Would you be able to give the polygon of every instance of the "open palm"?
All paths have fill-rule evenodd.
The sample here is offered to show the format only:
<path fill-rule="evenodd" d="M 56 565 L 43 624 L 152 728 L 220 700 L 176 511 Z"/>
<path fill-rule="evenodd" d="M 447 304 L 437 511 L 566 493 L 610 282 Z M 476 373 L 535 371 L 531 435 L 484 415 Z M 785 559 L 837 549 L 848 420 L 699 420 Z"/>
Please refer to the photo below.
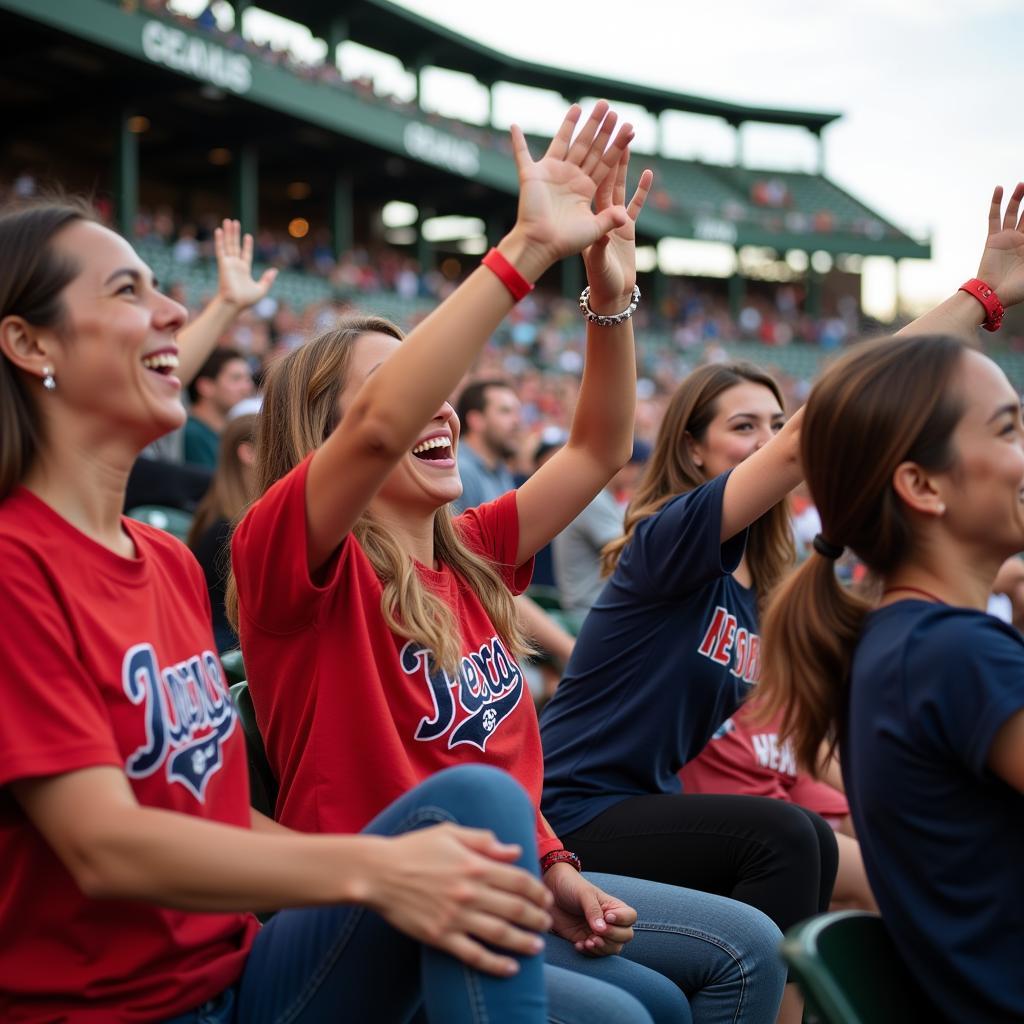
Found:
<path fill-rule="evenodd" d="M 277 269 L 269 269 L 257 280 L 252 277 L 253 239 L 251 234 L 241 235 L 240 224 L 237 220 L 224 219 L 221 227 L 215 230 L 215 249 L 218 267 L 219 284 L 218 289 L 220 298 L 241 310 L 253 305 L 267 295 L 277 275 Z"/>
<path fill-rule="evenodd" d="M 994 289 L 1005 307 L 1024 301 L 1024 213 L 1018 218 L 1024 194 L 1024 183 L 1018 183 L 1006 208 L 1005 215 L 1000 216 L 1003 193 L 1002 187 L 995 187 L 989 211 L 989 231 L 977 276 Z"/>
<path fill-rule="evenodd" d="M 544 251 L 551 263 L 580 251 L 629 219 L 624 208 L 611 206 L 595 211 L 592 207 L 598 188 L 618 164 L 620 155 L 632 138 L 632 126 L 623 125 L 609 145 L 617 118 L 602 100 L 597 104 L 574 142 L 571 136 L 580 116 L 580 107 L 573 105 L 540 161 L 532 161 L 522 130 L 516 125 L 511 130 L 513 149 L 520 182 L 520 194 L 517 224 L 529 241 Z"/>

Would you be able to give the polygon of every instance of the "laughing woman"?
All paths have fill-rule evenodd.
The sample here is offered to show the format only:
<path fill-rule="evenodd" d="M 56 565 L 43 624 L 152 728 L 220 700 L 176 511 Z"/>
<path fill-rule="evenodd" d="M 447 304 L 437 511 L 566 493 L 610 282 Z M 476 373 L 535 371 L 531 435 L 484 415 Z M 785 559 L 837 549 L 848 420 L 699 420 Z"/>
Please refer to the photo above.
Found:
<path fill-rule="evenodd" d="M 458 767 L 385 808 L 362 836 L 299 836 L 250 810 L 244 745 L 215 651 L 203 574 L 187 549 L 167 534 L 121 516 L 128 472 L 142 448 L 183 423 L 176 341 L 186 311 L 158 291 L 151 272 L 128 243 L 74 205 L 49 204 L 0 214 L 0 629 L 0 867 L 6 880 L 0 909 L 0 1020 L 15 1022 L 230 1024 L 323 1024 L 344 1019 L 404 1022 L 423 1005 L 433 1021 L 541 1023 L 545 1017 L 540 933 L 548 926 L 550 896 L 537 878 L 533 809 L 513 780 L 490 769 Z M 284 908 L 267 926 L 261 929 L 249 911 Z"/>
<path fill-rule="evenodd" d="M 277 364 L 268 377 L 257 445 L 258 499 L 238 528 L 232 545 L 241 638 L 254 704 L 280 790 L 276 816 L 287 825 L 306 831 L 354 831 L 404 791 L 451 764 L 486 763 L 506 769 L 521 781 L 535 800 L 543 880 L 554 896 L 554 931 L 546 950 L 552 1016 L 559 1021 L 771 1021 L 781 995 L 782 977 L 773 946 L 777 931 L 763 915 L 731 901 L 611 876 L 583 874 L 539 813 L 542 761 L 536 718 L 517 658 L 526 648 L 512 600 L 529 582 L 533 555 L 585 507 L 630 456 L 635 398 L 635 356 L 630 317 L 636 305 L 634 224 L 653 179 L 647 171 L 626 210 L 628 125 L 611 138 L 616 119 L 602 102 L 572 140 L 579 110 L 573 107 L 543 159 L 534 163 L 518 130 L 512 132 L 521 188 L 517 224 L 459 290 L 404 341 L 396 327 L 377 318 L 354 321 L 314 340 Z M 518 490 L 453 519 L 448 505 L 462 492 L 456 463 L 459 421 L 446 400 L 501 320 L 546 267 L 583 249 L 588 276 L 586 367 L 568 444 Z"/>

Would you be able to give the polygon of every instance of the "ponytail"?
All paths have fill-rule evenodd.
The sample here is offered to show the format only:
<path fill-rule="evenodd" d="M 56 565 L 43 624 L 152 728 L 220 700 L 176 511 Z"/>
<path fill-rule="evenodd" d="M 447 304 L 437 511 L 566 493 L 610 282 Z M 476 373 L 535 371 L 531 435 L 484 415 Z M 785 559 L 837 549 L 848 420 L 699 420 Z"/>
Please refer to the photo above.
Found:
<path fill-rule="evenodd" d="M 833 560 L 815 553 L 780 585 L 769 603 L 761 625 L 763 662 L 758 697 L 765 719 L 782 714 L 782 734 L 792 740 L 798 763 L 813 772 L 819 762 L 823 742 L 831 754 L 843 726 L 851 661 L 870 603 L 839 584 Z"/>

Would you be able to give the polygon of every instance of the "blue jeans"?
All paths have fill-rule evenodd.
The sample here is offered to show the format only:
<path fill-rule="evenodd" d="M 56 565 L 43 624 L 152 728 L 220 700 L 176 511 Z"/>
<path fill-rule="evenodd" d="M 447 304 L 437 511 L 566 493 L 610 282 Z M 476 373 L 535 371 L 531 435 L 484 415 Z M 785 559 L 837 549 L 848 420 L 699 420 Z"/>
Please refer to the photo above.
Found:
<path fill-rule="evenodd" d="M 593 875 L 594 883 L 634 906 L 640 915 L 635 938 L 620 957 L 590 958 L 577 953 L 569 942 L 549 935 L 544 957 L 519 957 L 520 972 L 512 978 L 500 978 L 473 971 L 451 957 L 399 933 L 375 913 L 350 905 L 281 911 L 258 933 L 240 981 L 217 998 L 167 1024 L 386 1024 L 424 1019 L 445 1024 L 683 1024 L 691 1022 L 750 1024 L 772 1021 L 780 997 L 783 971 L 775 953 L 779 932 L 758 911 L 727 899 L 653 883 L 614 876 Z M 526 794 L 508 775 L 486 766 L 463 766 L 439 773 L 396 801 L 367 827 L 367 833 L 396 834 L 447 821 L 494 831 L 502 840 L 523 846 L 519 864 L 536 875 L 535 816 Z"/>

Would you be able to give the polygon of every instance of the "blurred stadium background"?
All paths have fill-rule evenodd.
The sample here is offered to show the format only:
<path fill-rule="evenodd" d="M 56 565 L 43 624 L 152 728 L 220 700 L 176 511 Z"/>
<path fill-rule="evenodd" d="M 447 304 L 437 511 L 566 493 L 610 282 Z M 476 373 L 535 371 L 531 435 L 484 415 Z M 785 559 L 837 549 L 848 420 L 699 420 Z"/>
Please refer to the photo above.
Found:
<path fill-rule="evenodd" d="M 257 237 L 257 263 L 283 269 L 271 297 L 241 320 L 228 340 L 259 363 L 294 345 L 348 307 L 385 314 L 407 328 L 437 303 L 513 220 L 515 176 L 506 133 L 427 112 L 417 103 L 380 93 L 369 77 L 348 77 L 334 58 L 347 40 L 395 57 L 418 79 L 435 66 L 468 74 L 490 90 L 505 82 L 549 90 L 572 100 L 598 96 L 640 106 L 656 116 L 675 110 L 717 119 L 736 129 L 736 158 L 728 165 L 644 155 L 656 175 L 655 189 L 640 221 L 643 303 L 638 319 L 642 406 L 637 432 L 653 436 L 661 402 L 684 373 L 702 361 L 738 355 L 779 371 L 792 398 L 801 399 L 823 359 L 861 332 L 882 329 L 862 314 L 860 266 L 864 257 L 888 257 L 898 281 L 899 260 L 929 258 L 930 240 L 913 237 L 820 173 L 757 169 L 743 159 L 742 126 L 752 123 L 799 127 L 815 138 L 824 168 L 824 129 L 842 114 L 751 107 L 533 64 L 500 53 L 384 0 L 262 0 L 261 9 L 302 24 L 326 44 L 326 59 L 317 63 L 242 35 L 248 0 L 185 7 L 163 0 L 0 0 L 0 101 L 5 127 L 0 147 L 0 192 L 24 197 L 54 184 L 93 196 L 102 215 L 133 241 L 166 287 L 196 310 L 216 289 L 211 230 L 229 214 Z M 582 356 L 583 330 L 574 305 L 582 285 L 582 266 L 571 260 L 549 274 L 496 335 L 480 369 L 513 377 L 521 387 L 527 419 L 544 426 L 565 424 Z M 668 239 L 687 239 L 726 249 L 730 256 L 721 277 L 668 274 L 658 246 Z M 1018 316 L 997 338 L 994 354 L 1019 389 L 1024 383 L 1024 323 Z"/>

